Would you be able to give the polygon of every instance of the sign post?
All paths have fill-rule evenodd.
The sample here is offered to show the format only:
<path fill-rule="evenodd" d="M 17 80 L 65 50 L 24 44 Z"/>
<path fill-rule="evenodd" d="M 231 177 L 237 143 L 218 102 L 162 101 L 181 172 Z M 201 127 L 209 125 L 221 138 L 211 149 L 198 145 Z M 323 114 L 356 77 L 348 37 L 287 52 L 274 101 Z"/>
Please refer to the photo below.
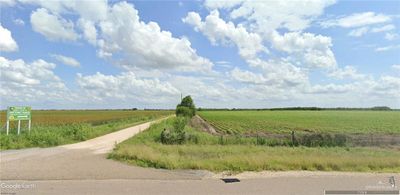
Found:
<path fill-rule="evenodd" d="M 28 125 L 28 130 L 30 134 L 31 126 L 31 120 L 29 120 Z"/>
<path fill-rule="evenodd" d="M 8 136 L 9 132 L 9 126 L 10 126 L 9 122 L 12 121 L 17 121 L 18 119 L 18 134 L 20 134 L 21 124 L 21 120 L 29 120 L 28 125 L 29 132 L 30 132 L 31 126 L 31 107 L 23 106 L 14 106 L 12 107 L 8 107 L 7 112 L 7 128 L 6 126 L 7 132 L 6 132 Z"/>
<path fill-rule="evenodd" d="M 18 120 L 18 136 L 20 133 L 21 120 Z"/>
<path fill-rule="evenodd" d="M 6 133 L 8 136 L 9 130 L 9 121 L 7 116 L 6 129 Z"/>

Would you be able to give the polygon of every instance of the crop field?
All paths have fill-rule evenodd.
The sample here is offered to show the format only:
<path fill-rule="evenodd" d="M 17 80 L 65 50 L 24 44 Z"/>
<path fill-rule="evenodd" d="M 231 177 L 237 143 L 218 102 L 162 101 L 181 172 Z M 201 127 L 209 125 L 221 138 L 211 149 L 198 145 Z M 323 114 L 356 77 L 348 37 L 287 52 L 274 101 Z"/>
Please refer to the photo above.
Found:
<path fill-rule="evenodd" d="M 227 137 L 217 136 L 186 126 L 185 131 L 190 135 L 197 139 L 191 139 L 183 144 L 175 144 L 169 145 L 160 143 L 160 135 L 163 129 L 168 129 L 172 128 L 172 118 L 166 121 L 152 125 L 149 129 L 117 145 L 117 146 L 109 156 L 110 158 L 129 163 L 138 166 L 171 169 L 204 169 L 216 172 L 225 171 L 231 171 L 235 172 L 271 170 L 278 171 L 294 170 L 343 171 L 376 172 L 400 172 L 400 150 L 395 148 L 365 147 L 308 147 L 300 146 L 296 147 L 278 146 L 271 147 L 267 144 L 259 143 L 255 137 L 228 136 Z"/>
<path fill-rule="evenodd" d="M 16 126 L 17 122 L 11 122 L 10 129 L 10 135 L 6 135 L 5 128 L 6 112 L 4 111 L 0 112 L 0 122 L 1 126 L 0 139 L 0 149 L 8 149 L 34 147 L 46 147 L 77 142 L 82 141 L 106 134 L 124 128 L 137 124 L 145 122 L 165 116 L 173 114 L 173 111 L 134 111 L 112 110 L 75 110 L 45 111 L 38 111 L 34 110 L 32 113 L 32 128 L 30 134 L 27 130 L 27 121 L 22 121 L 21 123 L 22 135 L 16 135 Z"/>
<path fill-rule="evenodd" d="M 134 111 L 112 110 L 32 110 L 32 120 L 34 124 L 41 125 L 57 125 L 61 124 L 82 123 L 82 122 L 94 124 L 100 124 L 106 122 L 124 119 L 131 118 L 141 118 L 162 116 L 173 113 L 170 111 Z M 4 125 L 6 118 L 6 111 L 0 111 L 0 124 Z"/>
<path fill-rule="evenodd" d="M 247 134 L 268 133 L 287 133 L 291 131 L 321 133 L 366 134 L 374 133 L 377 134 L 381 133 L 386 134 L 400 134 L 400 111 L 202 111 L 197 113 L 210 124 L 217 128 L 221 132 L 227 134 Z"/>

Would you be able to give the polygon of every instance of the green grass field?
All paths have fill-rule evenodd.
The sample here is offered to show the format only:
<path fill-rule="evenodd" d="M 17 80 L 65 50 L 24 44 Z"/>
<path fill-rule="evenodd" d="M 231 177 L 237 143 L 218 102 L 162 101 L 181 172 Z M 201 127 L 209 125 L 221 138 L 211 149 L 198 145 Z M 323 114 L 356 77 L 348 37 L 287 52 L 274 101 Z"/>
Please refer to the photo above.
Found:
<path fill-rule="evenodd" d="M 242 133 L 254 134 L 259 132 L 278 133 L 287 133 L 293 130 L 306 132 L 329 133 L 355 133 L 360 134 L 377 133 L 400 134 L 400 111 L 202 111 L 197 113 L 209 123 L 218 129 L 218 130 L 227 134 L 244 134 Z"/>
<path fill-rule="evenodd" d="M 5 111 L 0 112 L 1 131 L 0 134 L 0 149 L 12 149 L 32 147 L 46 147 L 72 143 L 82 141 L 106 134 L 117 130 L 172 114 L 172 111 L 133 111 L 111 110 L 110 111 L 102 110 L 97 111 L 93 110 L 88 111 L 82 110 L 48 111 L 34 111 L 32 113 L 32 128 L 29 134 L 27 130 L 27 121 L 23 121 L 21 126 L 22 128 L 22 135 L 16 135 L 17 128 L 16 126 L 17 122 L 12 122 L 10 126 L 10 135 L 6 135 L 5 126 L 5 121 L 6 115 Z"/>
<path fill-rule="evenodd" d="M 172 127 L 172 119 L 153 125 L 149 129 L 130 139 L 118 145 L 108 157 L 138 166 L 171 169 L 204 169 L 217 172 L 222 171 L 232 171 L 236 172 L 247 171 L 276 170 L 306 170 L 339 171 L 382 172 L 400 172 L 400 149 L 357 147 L 272 147 L 265 145 L 258 145 L 256 139 L 252 137 L 228 136 L 222 142 L 219 136 L 214 136 L 204 132 L 199 131 L 187 126 L 185 130 L 189 135 L 194 135 L 196 139 L 187 141 L 184 145 L 165 145 L 160 142 L 160 134 L 163 129 Z"/>

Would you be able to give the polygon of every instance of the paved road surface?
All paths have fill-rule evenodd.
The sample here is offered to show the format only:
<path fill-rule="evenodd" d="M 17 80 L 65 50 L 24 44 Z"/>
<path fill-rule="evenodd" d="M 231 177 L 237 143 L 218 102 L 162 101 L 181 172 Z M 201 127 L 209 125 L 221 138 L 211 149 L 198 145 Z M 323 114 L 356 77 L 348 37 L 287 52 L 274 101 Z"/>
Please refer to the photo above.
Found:
<path fill-rule="evenodd" d="M 149 127 L 150 123 L 146 123 L 79 143 L 50 148 L 37 148 L 17 150 L 0 151 L 0 185 L 1 194 L 323 194 L 324 190 L 390 190 L 399 188 L 392 188 L 389 178 L 394 175 L 395 182 L 399 185 L 400 174 L 371 174 L 349 173 L 303 172 L 266 172 L 262 174 L 245 173 L 237 176 L 241 181 L 236 183 L 225 183 L 220 180 L 221 176 L 205 171 L 174 171 L 137 167 L 111 160 L 106 158 L 106 154 L 118 143 L 132 136 Z"/>
<path fill-rule="evenodd" d="M 244 179 L 240 182 L 227 184 L 217 179 L 207 179 L 189 180 L 172 178 L 134 179 L 106 179 L 68 180 L 41 180 L 29 181 L 25 180 L 1 181 L 2 193 L 12 192 L 18 194 L 269 194 L 273 195 L 288 194 L 320 195 L 324 194 L 324 190 L 394 190 L 388 183 L 387 177 L 383 176 L 328 176 L 290 177 L 282 176 L 278 177 L 251 179 Z M 17 189 L 12 187 L 17 185 Z"/>

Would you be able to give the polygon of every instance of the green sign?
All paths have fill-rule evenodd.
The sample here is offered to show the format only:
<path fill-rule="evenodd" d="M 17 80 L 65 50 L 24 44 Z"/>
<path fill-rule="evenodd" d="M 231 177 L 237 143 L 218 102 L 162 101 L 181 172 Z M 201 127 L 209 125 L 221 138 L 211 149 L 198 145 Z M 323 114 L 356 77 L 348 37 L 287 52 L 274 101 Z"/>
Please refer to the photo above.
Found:
<path fill-rule="evenodd" d="M 11 121 L 20 120 L 31 120 L 31 107 L 28 107 L 16 106 L 14 107 L 8 107 L 7 112 L 7 120 Z"/>

